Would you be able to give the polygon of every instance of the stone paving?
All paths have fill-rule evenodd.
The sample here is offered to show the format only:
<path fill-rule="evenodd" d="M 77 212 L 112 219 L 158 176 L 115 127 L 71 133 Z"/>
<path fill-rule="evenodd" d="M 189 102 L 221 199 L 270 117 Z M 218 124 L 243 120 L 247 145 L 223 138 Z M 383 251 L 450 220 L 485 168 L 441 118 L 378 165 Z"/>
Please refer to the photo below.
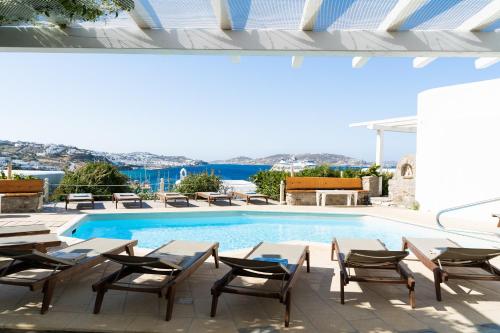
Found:
<path fill-rule="evenodd" d="M 47 314 L 39 315 L 41 293 L 14 286 L 0 285 L 0 330 L 17 329 L 58 331 L 127 332 L 277 332 L 281 331 L 302 332 L 500 332 L 500 282 L 475 282 L 454 280 L 443 287 L 443 303 L 435 300 L 431 272 L 413 258 L 404 261 L 414 273 L 417 282 L 416 287 L 417 309 L 411 309 L 407 303 L 407 291 L 405 286 L 350 283 L 346 288 L 346 305 L 340 305 L 338 268 L 337 261 L 330 261 L 330 248 L 329 244 L 309 243 L 311 250 L 311 273 L 307 274 L 303 268 L 293 293 L 290 329 L 283 326 L 284 307 L 276 300 L 223 294 L 220 299 L 218 313 L 214 319 L 209 316 L 211 296 L 210 289 L 214 281 L 229 270 L 223 265 L 217 270 L 209 260 L 190 278 L 179 286 L 172 319 L 169 323 L 163 320 L 166 307 L 165 300 L 154 295 L 112 291 L 107 293 L 101 313 L 97 315 L 91 314 L 96 294 L 91 291 L 91 284 L 99 279 L 106 273 L 118 267 L 114 264 L 106 263 L 60 284 L 55 294 L 53 305 Z M 223 209 L 358 212 L 420 223 L 429 223 L 429 217 L 417 212 L 391 208 L 285 207 L 274 205 L 245 205 L 238 201 L 233 209 L 222 204 L 209 207 L 203 202 L 194 202 L 191 208 L 165 208 L 158 202 L 148 202 L 141 211 L 216 210 Z M 44 212 L 36 214 L 0 214 L 0 225 L 10 225 L 43 223 L 55 229 L 85 212 L 76 210 L 74 205 L 66 212 L 61 204 L 44 207 Z M 118 211 L 109 203 L 99 203 L 95 212 L 111 212 L 140 211 L 134 208 L 119 206 Z M 253 279 L 239 279 L 238 283 L 257 283 L 266 288 L 277 288 L 275 284 Z M 242 256 L 247 250 L 239 250 L 225 254 Z M 146 253 L 146 249 L 137 249 L 138 254 Z M 141 279 L 152 279 L 147 275 Z"/>

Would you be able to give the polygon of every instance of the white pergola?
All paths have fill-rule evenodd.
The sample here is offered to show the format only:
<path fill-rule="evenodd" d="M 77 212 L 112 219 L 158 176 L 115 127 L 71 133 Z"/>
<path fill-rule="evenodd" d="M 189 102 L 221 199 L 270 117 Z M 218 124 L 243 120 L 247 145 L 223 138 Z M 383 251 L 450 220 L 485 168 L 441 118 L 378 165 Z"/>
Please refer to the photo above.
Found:
<path fill-rule="evenodd" d="M 375 164 L 382 166 L 384 159 L 384 132 L 387 131 L 393 132 L 412 133 L 417 133 L 417 116 L 411 116 L 409 117 L 405 117 L 393 118 L 381 120 L 370 121 L 350 124 L 349 127 L 363 127 L 372 130 L 376 130 L 376 153 Z"/>
<path fill-rule="evenodd" d="M 300 67 L 307 56 L 353 56 L 352 68 L 361 68 L 373 57 L 383 56 L 414 57 L 413 66 L 420 69 L 440 57 L 474 57 L 476 68 L 485 68 L 500 61 L 500 0 L 468 0 L 454 1 L 432 0 L 159 0 L 135 0 L 135 9 L 118 17 L 90 23 L 76 23 L 64 29 L 48 24 L 41 26 L 0 26 L 0 52 L 59 52 L 192 54 L 222 54 L 230 56 L 233 62 L 239 62 L 239 57 L 247 55 L 289 55 L 294 68 Z"/>

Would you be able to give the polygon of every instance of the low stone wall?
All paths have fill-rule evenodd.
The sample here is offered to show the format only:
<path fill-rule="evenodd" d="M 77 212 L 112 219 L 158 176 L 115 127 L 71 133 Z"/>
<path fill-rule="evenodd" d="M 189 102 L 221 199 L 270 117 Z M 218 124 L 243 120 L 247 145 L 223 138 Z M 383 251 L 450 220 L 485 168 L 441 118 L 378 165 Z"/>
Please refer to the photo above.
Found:
<path fill-rule="evenodd" d="M 36 212 L 41 209 L 42 203 L 42 196 L 25 196 L 27 197 L 20 196 L 10 196 L 0 195 L 0 213 L 21 213 Z"/>
<path fill-rule="evenodd" d="M 287 205 L 316 205 L 316 192 L 306 192 L 304 193 L 286 193 L 286 201 Z M 328 195 L 326 198 L 326 205 L 347 205 L 347 195 Z M 368 204 L 369 197 L 367 192 L 360 192 L 358 196 L 358 200 L 357 205 L 363 205 Z"/>

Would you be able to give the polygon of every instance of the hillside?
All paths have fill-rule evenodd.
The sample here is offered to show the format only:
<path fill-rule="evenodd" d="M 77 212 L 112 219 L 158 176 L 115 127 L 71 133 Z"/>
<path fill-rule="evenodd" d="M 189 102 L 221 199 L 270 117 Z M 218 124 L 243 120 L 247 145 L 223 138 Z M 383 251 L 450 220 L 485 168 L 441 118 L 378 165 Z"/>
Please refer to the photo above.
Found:
<path fill-rule="evenodd" d="M 137 167 L 156 168 L 161 168 L 173 166 L 196 165 L 205 164 L 205 162 L 181 156 L 172 156 L 158 155 L 146 152 L 120 153 L 114 153 L 100 152 L 59 144 L 44 144 L 28 142 L 0 140 L 0 168 L 5 166 L 10 158 L 13 163 L 15 169 L 23 169 L 60 170 L 67 168 L 74 168 L 86 162 L 95 161 L 106 161 L 114 164 L 122 168 L 133 168 Z"/>
<path fill-rule="evenodd" d="M 341 165 L 350 165 L 357 166 L 368 165 L 369 163 L 365 161 L 339 154 L 319 153 L 321 154 L 303 153 L 305 154 L 298 154 L 294 155 L 290 154 L 277 154 L 260 158 L 253 158 L 242 156 L 224 160 L 211 161 L 214 164 L 237 164 L 260 165 L 272 165 L 283 160 L 287 161 L 293 158 L 297 160 L 309 160 L 318 164 Z"/>

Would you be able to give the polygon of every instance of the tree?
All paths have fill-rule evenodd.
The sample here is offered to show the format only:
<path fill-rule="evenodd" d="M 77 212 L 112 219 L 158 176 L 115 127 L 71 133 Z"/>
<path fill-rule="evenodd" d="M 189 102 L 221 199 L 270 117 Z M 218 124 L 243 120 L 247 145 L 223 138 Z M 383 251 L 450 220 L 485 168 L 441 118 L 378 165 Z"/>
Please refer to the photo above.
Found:
<path fill-rule="evenodd" d="M 113 193 L 130 192 L 130 188 L 127 184 L 129 179 L 126 175 L 122 174 L 116 167 L 109 163 L 105 162 L 94 162 L 90 163 L 87 163 L 74 171 L 66 171 L 64 176 L 60 184 L 54 193 L 54 198 L 59 198 L 64 195 L 71 193 L 91 193 L 97 196 L 109 196 Z"/>
<path fill-rule="evenodd" d="M 189 194 L 193 194 L 196 192 L 216 192 L 220 190 L 222 183 L 221 178 L 212 174 L 204 173 L 199 174 L 190 174 L 185 177 L 179 184 L 175 186 L 175 190 L 181 193 Z"/>
<path fill-rule="evenodd" d="M 47 20 L 51 21 L 63 27 L 74 21 L 95 21 L 104 16 L 117 16 L 120 11 L 124 10 L 128 11 L 134 8 L 134 0 L 54 0 L 32 1 L 6 0 L 0 0 L 0 25 L 20 23 L 34 23 Z"/>

